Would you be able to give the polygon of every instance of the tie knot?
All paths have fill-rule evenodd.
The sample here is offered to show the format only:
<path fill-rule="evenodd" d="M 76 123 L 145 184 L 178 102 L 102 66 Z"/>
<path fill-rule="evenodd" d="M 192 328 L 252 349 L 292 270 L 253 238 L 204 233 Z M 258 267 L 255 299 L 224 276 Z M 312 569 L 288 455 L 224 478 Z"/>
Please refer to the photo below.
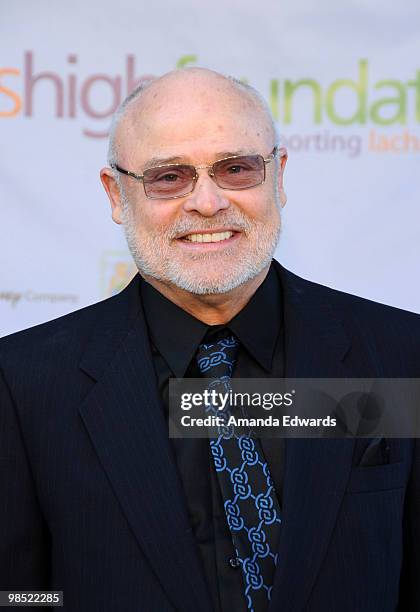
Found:
<path fill-rule="evenodd" d="M 212 378 L 232 377 L 234 366 L 236 362 L 239 346 L 239 342 L 228 329 L 225 334 L 217 340 L 203 343 L 199 345 L 196 358 L 199 369 L 202 376 Z"/>

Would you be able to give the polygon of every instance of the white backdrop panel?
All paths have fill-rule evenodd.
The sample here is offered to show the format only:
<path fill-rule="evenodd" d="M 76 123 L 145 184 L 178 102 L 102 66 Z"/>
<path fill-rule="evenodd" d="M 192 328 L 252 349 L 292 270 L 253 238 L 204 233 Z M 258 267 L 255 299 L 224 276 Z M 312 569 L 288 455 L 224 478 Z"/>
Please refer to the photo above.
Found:
<path fill-rule="evenodd" d="M 99 170 L 106 160 L 106 137 L 112 109 L 143 76 L 163 74 L 181 62 L 210 67 L 246 80 L 258 88 L 271 104 L 290 156 L 285 177 L 289 200 L 283 216 L 283 233 L 276 257 L 286 266 L 304 277 L 385 303 L 420 312 L 419 268 L 420 48 L 418 29 L 420 14 L 418 0 L 406 0 L 403 6 L 376 0 L 340 3 L 324 0 L 314 4 L 306 0 L 286 4 L 271 0 L 261 3 L 233 0 L 205 3 L 183 0 L 151 3 L 98 1 L 62 3 L 18 0 L 12 4 L 0 1 L 0 336 L 10 333 L 85 306 L 120 290 L 134 272 L 121 230 L 111 222 L 108 203 L 99 181 Z"/>

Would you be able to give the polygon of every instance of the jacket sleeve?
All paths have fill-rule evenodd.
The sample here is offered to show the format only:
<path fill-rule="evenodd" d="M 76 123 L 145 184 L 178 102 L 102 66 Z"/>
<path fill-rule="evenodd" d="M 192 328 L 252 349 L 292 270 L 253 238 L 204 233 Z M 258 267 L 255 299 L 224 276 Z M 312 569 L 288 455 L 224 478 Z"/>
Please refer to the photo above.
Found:
<path fill-rule="evenodd" d="M 10 391 L 0 368 L 0 590 L 37 590 L 48 589 L 50 558 L 50 550 L 48 530 L 42 515 L 15 408 Z"/>
<path fill-rule="evenodd" d="M 400 598 L 398 612 L 418 612 L 420 609 L 420 439 L 416 439 L 415 443 L 414 456 L 409 483 L 406 495 L 404 515 L 404 548 L 403 565 L 400 584 Z"/>

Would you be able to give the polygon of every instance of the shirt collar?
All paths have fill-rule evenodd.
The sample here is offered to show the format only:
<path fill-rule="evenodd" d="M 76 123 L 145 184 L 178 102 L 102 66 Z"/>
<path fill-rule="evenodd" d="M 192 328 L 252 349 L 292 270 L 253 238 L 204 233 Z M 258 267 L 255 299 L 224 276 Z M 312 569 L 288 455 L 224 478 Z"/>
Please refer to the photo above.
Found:
<path fill-rule="evenodd" d="M 177 378 L 183 377 L 200 344 L 208 330 L 215 328 L 200 321 L 169 300 L 142 278 L 140 288 L 143 306 L 151 340 Z M 266 278 L 243 309 L 229 322 L 225 324 L 235 335 L 248 352 L 266 371 L 271 372 L 274 352 L 278 336 L 282 326 L 282 301 L 280 280 L 272 264 Z"/>
<path fill-rule="evenodd" d="M 247 350 L 259 363 L 266 371 L 271 372 L 274 353 L 278 337 L 283 325 L 283 317 L 282 294 L 280 280 L 272 263 L 266 278 L 246 305 L 227 325 Z"/>

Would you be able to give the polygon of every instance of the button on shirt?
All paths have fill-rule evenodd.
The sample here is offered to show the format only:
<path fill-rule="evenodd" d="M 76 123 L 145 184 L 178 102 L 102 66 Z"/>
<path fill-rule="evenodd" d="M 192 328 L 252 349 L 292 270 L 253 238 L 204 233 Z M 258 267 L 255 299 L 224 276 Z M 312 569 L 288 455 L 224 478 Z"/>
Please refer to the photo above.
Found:
<path fill-rule="evenodd" d="M 158 386 L 166 416 L 168 412 L 169 378 L 199 378 L 200 374 L 195 361 L 195 355 L 200 344 L 216 331 L 228 328 L 241 343 L 233 377 L 238 378 L 279 378 L 284 376 L 284 353 L 283 312 L 281 282 L 272 264 L 267 276 L 245 307 L 227 324 L 216 326 L 210 326 L 197 319 L 166 298 L 142 278 L 141 285 L 141 296 L 151 344 L 153 362 Z M 222 497 L 207 439 L 172 439 L 174 454 L 184 491 L 191 524 L 203 564 L 204 572 L 216 612 L 246 611 L 242 573 L 235 560 L 235 553 L 226 519 Z M 284 457 L 284 441 L 280 439 L 265 439 L 261 443 L 275 486 L 280 505 L 282 496 Z"/>

